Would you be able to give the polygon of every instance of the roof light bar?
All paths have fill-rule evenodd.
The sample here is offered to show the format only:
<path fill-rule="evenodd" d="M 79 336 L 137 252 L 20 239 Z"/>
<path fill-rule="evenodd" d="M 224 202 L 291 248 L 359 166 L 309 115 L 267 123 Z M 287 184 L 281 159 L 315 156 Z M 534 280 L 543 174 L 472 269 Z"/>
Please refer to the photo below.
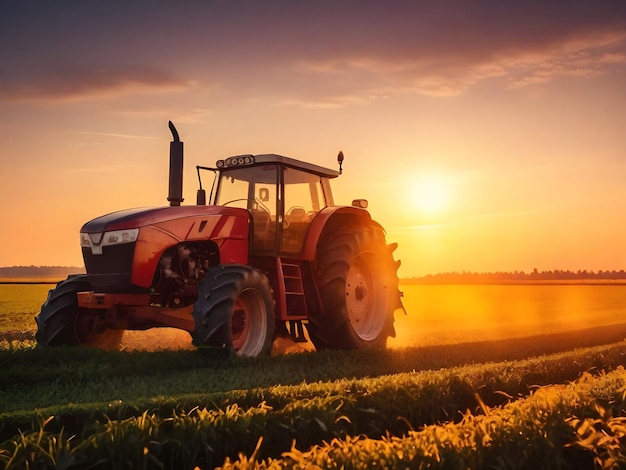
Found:
<path fill-rule="evenodd" d="M 216 163 L 216 167 L 219 169 L 226 167 L 240 166 L 253 164 L 255 161 L 253 155 L 241 155 L 237 156 L 230 157 L 224 160 L 218 160 Z"/>

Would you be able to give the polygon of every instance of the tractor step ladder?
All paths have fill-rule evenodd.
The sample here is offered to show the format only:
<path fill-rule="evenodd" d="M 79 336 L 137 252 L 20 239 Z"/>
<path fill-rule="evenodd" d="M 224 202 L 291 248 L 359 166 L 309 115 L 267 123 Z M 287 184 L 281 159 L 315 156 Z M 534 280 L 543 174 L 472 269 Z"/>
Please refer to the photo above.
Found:
<path fill-rule="evenodd" d="M 304 291 L 301 268 L 298 264 L 283 262 L 281 258 L 277 258 L 277 270 L 279 291 L 280 313 L 281 320 L 289 321 L 294 320 L 303 320 L 308 318 L 308 313 Z"/>

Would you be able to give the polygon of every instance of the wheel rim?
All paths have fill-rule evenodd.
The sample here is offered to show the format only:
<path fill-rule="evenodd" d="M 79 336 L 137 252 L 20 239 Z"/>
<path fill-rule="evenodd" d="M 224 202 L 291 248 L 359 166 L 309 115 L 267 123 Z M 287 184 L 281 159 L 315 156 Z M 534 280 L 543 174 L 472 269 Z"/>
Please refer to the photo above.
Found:
<path fill-rule="evenodd" d="M 258 292 L 254 289 L 247 289 L 242 291 L 236 301 L 231 317 L 231 328 L 233 340 L 233 347 L 238 355 L 249 356 L 256 356 L 263 350 L 267 328 L 267 317 L 263 300 Z"/>
<path fill-rule="evenodd" d="M 362 340 L 369 341 L 376 340 L 383 329 L 386 315 L 386 297 L 384 293 L 385 286 L 383 282 L 383 276 L 376 276 L 376 270 L 375 257 L 370 253 L 363 253 L 357 257 L 350 267 L 346 279 L 346 303 L 348 318 L 355 332 Z"/>

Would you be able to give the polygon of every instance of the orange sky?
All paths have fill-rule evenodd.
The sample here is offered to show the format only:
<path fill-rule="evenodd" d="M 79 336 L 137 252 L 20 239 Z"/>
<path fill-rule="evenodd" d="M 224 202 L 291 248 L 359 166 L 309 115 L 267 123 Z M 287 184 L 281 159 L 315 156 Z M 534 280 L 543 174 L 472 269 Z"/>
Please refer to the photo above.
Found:
<path fill-rule="evenodd" d="M 402 277 L 452 271 L 575 269 L 626 269 L 626 3 L 622 1 L 586 2 L 506 2 L 322 1 L 135 2 L 82 0 L 58 2 L 28 1 L 4 4 L 0 22 L 0 157 L 2 165 L 0 235 L 0 265 L 82 265 L 77 233 L 85 221 L 116 209 L 166 204 L 170 118 L 176 124 L 186 148 L 185 197 L 192 204 L 196 189 L 195 164 L 212 165 L 216 159 L 240 153 L 279 153 L 334 168 L 338 150 L 345 153 L 344 174 L 334 184 L 336 202 L 347 204 L 354 198 L 368 198 L 372 215 L 387 228 L 389 241 L 398 241 Z"/>

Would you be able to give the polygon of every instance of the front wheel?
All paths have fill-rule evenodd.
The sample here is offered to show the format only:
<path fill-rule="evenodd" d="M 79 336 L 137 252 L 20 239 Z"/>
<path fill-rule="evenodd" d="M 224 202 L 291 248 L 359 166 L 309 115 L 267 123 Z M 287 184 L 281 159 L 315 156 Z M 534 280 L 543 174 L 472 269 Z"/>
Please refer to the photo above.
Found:
<path fill-rule="evenodd" d="M 124 330 L 115 330 L 103 327 L 101 319 L 103 311 L 78 308 L 77 292 L 93 290 L 86 275 L 73 275 L 57 284 L 56 288 L 50 290 L 40 312 L 35 318 L 38 327 L 35 337 L 40 346 L 75 346 L 79 345 L 104 349 L 114 349 L 118 347 L 123 335 Z"/>
<path fill-rule="evenodd" d="M 377 225 L 363 227 L 359 226 L 345 227 L 338 232 L 319 242 L 316 260 L 316 277 L 323 310 L 310 316 L 308 325 L 311 338 L 317 349 L 331 348 L 336 349 L 377 349 L 385 347 L 387 338 L 396 334 L 393 326 L 395 309 L 402 308 L 396 272 L 401 262 L 393 260 L 392 253 L 396 245 L 386 245 L 383 231 Z"/>
<path fill-rule="evenodd" d="M 198 299 L 194 305 L 194 314 L 195 327 L 192 333 L 193 342 L 201 351 L 224 357 L 236 355 L 247 356 L 257 356 L 270 353 L 275 332 L 274 301 L 267 277 L 255 268 L 242 265 L 221 265 L 210 268 L 206 274 L 204 280 L 198 283 Z"/>

